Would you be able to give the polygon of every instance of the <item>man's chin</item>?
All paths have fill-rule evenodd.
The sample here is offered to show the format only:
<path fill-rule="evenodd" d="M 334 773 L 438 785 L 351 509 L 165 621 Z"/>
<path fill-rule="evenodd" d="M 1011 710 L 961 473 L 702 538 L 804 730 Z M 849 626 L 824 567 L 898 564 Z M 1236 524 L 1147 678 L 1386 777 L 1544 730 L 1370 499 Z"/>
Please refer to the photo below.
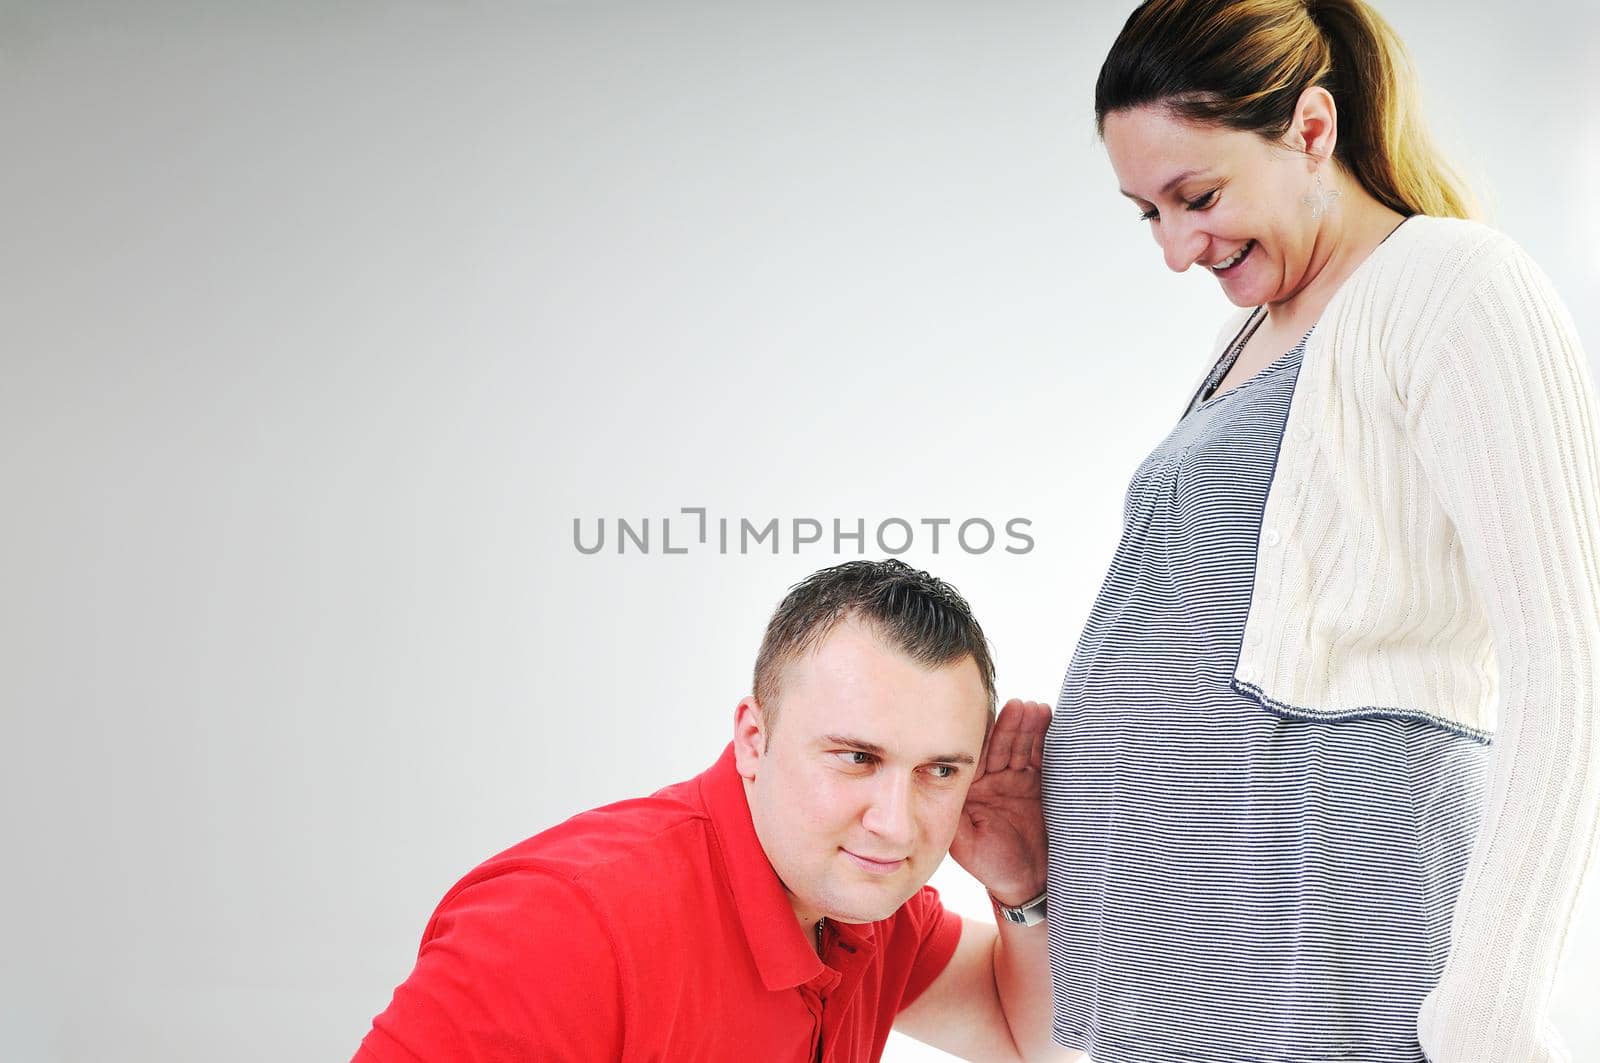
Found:
<path fill-rule="evenodd" d="M 903 882 L 892 887 L 886 883 L 876 888 L 854 889 L 837 893 L 833 899 L 836 903 L 827 906 L 827 917 L 837 922 L 853 924 L 873 923 L 890 918 L 921 888 L 922 882 L 918 883 L 908 890 Z"/>

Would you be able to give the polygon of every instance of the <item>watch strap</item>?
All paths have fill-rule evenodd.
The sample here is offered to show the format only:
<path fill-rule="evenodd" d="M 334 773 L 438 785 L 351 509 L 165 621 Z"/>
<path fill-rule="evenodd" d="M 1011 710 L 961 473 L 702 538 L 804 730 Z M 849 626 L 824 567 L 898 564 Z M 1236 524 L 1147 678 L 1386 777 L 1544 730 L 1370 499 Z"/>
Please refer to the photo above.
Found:
<path fill-rule="evenodd" d="M 1004 905 L 990 893 L 990 899 L 997 913 L 1008 922 L 1024 926 L 1034 926 L 1045 921 L 1047 917 L 1047 904 L 1048 888 L 1035 897 L 1017 906 Z"/>

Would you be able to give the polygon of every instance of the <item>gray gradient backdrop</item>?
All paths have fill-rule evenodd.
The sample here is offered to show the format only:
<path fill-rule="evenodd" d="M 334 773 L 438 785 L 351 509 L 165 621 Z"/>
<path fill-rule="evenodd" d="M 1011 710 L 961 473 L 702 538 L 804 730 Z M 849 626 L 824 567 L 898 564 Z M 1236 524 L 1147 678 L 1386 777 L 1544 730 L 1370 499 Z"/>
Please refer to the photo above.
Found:
<path fill-rule="evenodd" d="M 689 505 L 751 521 L 1030 518 L 1036 547 L 1024 556 L 919 542 L 908 554 L 966 591 L 996 644 L 1003 695 L 1052 700 L 1116 536 L 1125 479 L 1172 422 L 1227 305 L 1209 276 L 1168 274 L 1091 136 L 1091 83 L 1129 3 L 65 3 L 0 3 L 0 490 L 1 882 L 10 931 L 0 977 L 0 1057 L 23 1062 L 346 1059 L 409 966 L 430 908 L 459 875 L 482 858 L 582 808 L 647 791 L 702 769 L 725 743 L 766 615 L 789 583 L 838 558 L 830 542 L 778 554 L 664 553 L 579 555 L 572 520 L 664 518 Z M 1586 4 L 1390 1 L 1383 7 L 1414 48 L 1438 136 L 1487 194 L 1493 218 L 1541 261 L 1600 351 L 1596 9 Z M 1591 899 L 1574 933 L 1555 1008 L 1579 1059 L 1600 1055 L 1600 928 Z M 982 892 L 949 863 L 935 877 L 956 907 L 983 916 Z M 897 1037 L 889 1059 L 941 1058 Z"/>

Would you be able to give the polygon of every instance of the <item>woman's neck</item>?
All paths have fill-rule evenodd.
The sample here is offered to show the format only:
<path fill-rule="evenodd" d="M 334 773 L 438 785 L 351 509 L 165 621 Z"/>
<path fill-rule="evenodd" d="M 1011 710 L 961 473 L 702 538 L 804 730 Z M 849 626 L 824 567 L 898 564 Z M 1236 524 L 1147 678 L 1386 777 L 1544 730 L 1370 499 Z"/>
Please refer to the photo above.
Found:
<path fill-rule="evenodd" d="M 1267 304 L 1268 320 L 1293 332 L 1303 332 L 1317 321 L 1342 284 L 1406 217 L 1378 201 L 1355 180 L 1342 172 L 1335 174 L 1339 197 L 1313 242 L 1310 267 L 1311 279 L 1286 300 Z"/>

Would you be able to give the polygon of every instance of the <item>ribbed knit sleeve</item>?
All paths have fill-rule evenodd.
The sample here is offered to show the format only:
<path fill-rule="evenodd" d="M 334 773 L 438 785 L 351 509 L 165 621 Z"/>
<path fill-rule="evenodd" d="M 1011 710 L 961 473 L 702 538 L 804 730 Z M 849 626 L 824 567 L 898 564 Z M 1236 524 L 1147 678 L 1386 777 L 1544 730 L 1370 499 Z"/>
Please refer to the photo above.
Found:
<path fill-rule="evenodd" d="M 1397 378 L 1417 455 L 1458 536 L 1474 591 L 1483 600 L 1498 663 L 1499 693 L 1493 764 L 1477 839 L 1454 913 L 1450 951 L 1441 981 L 1418 1015 L 1419 1041 L 1431 1063 L 1548 1063 L 1569 1058 L 1547 1021 L 1548 1000 L 1577 894 L 1594 842 L 1600 787 L 1600 740 L 1596 727 L 1596 693 L 1600 688 L 1600 446 L 1595 395 L 1574 326 L 1543 274 L 1520 250 L 1511 246 L 1446 317 Z"/>

